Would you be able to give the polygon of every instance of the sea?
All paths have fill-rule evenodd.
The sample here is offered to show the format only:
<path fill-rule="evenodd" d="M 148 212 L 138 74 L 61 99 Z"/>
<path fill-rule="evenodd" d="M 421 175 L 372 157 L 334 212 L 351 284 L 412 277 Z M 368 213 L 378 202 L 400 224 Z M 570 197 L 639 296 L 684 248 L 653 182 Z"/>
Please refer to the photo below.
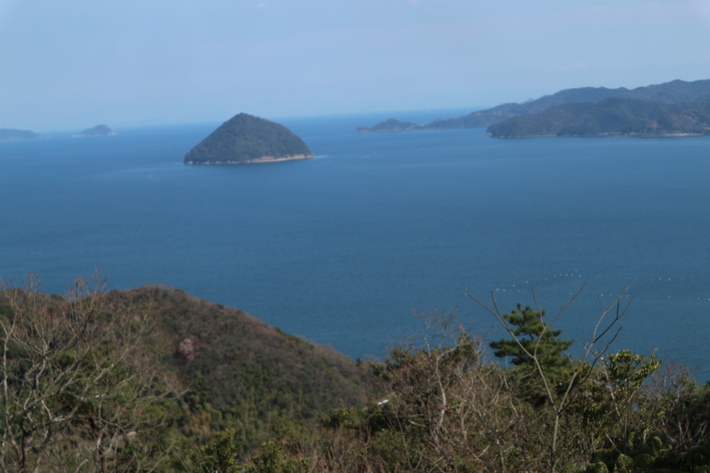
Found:
<path fill-rule="evenodd" d="M 701 382 L 710 377 L 710 137 L 656 138 L 543 138 L 504 140 L 488 137 L 483 129 L 467 129 L 358 134 L 353 129 L 391 118 L 422 123 L 466 113 L 452 110 L 286 118 L 276 119 L 304 139 L 317 157 L 313 159 L 252 165 L 184 166 L 182 157 L 220 123 L 116 128 L 117 136 L 72 138 L 70 132 L 58 132 L 48 139 L 0 143 L 0 277 L 7 284 L 21 285 L 31 272 L 40 279 L 42 291 L 62 294 L 76 277 L 89 277 L 97 271 L 107 278 L 108 288 L 121 290 L 152 284 L 182 289 L 194 296 L 241 309 L 287 332 L 363 360 L 382 359 L 390 348 L 425 330 L 424 319 L 434 314 L 451 314 L 487 341 L 506 336 L 487 307 L 506 312 L 520 304 L 543 307 L 563 338 L 575 340 L 574 353 L 582 355 L 603 315 L 602 325 L 623 314 L 608 336 L 621 329 L 609 350 L 628 349 L 690 366 Z"/>

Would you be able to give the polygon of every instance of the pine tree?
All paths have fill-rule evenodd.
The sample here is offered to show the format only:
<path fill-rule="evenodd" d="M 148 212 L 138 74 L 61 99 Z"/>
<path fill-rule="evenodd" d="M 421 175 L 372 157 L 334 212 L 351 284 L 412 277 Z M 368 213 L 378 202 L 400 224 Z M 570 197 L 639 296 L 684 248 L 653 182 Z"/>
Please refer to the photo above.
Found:
<path fill-rule="evenodd" d="M 548 377 L 560 374 L 569 364 L 565 356 L 566 352 L 574 341 L 558 338 L 562 330 L 552 330 L 543 319 L 545 315 L 545 310 L 535 310 L 528 306 L 524 308 L 518 302 L 517 309 L 503 315 L 514 338 L 495 341 L 490 343 L 490 347 L 495 350 L 494 354 L 498 357 L 512 357 L 512 362 L 515 366 L 526 367 L 534 367 L 536 358 Z"/>

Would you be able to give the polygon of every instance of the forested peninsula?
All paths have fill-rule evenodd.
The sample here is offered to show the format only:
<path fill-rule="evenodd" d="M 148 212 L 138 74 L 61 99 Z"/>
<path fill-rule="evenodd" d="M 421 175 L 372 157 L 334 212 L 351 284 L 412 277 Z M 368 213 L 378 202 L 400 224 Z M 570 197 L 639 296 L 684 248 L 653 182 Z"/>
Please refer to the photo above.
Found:
<path fill-rule="evenodd" d="M 312 158 L 313 154 L 304 141 L 284 126 L 265 119 L 241 113 L 224 123 L 186 154 L 184 164 L 234 164 L 259 163 Z"/>
<path fill-rule="evenodd" d="M 287 334 L 243 312 L 189 296 L 182 290 L 154 285 L 126 291 L 107 291 L 101 278 L 74 281 L 65 295 L 39 293 L 31 277 L 23 287 L 4 286 L 0 293 L 0 387 L 0 472 L 47 472 L 343 473 L 442 472 L 710 472 L 710 384 L 698 385 L 687 367 L 657 359 L 655 353 L 639 354 L 613 345 L 625 312 L 625 293 L 599 312 L 599 327 L 573 356 L 573 342 L 564 338 L 541 308 L 518 305 L 507 312 L 473 299 L 506 329 L 503 338 L 488 343 L 449 313 L 434 312 L 422 318 L 422 333 L 392 347 L 382 361 L 354 362 L 335 351 Z M 491 356 L 509 360 L 509 365 L 493 362 Z"/>
<path fill-rule="evenodd" d="M 462 117 L 436 120 L 430 123 L 409 128 L 413 130 L 469 128 L 486 128 L 489 135 L 499 138 L 517 138 L 541 136 L 604 136 L 609 135 L 649 137 L 699 135 L 710 134 L 710 79 L 691 82 L 676 80 L 671 82 L 632 89 L 622 88 L 589 87 L 569 89 L 522 104 L 510 103 L 471 113 Z M 357 132 L 378 131 L 399 131 L 399 127 L 389 127 L 387 121 L 369 128 L 360 126 Z"/>

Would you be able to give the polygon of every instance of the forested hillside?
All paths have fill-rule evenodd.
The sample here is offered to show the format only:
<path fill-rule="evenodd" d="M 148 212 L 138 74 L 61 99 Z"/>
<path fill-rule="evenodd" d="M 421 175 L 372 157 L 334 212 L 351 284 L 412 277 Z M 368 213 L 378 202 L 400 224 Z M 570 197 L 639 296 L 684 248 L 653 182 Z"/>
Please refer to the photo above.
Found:
<path fill-rule="evenodd" d="M 59 471 L 169 471 L 188 460 L 191 446 L 202 444 L 228 428 L 237 440 L 240 454 L 246 454 L 279 428 L 294 422 L 309 422 L 339 407 L 363 407 L 365 402 L 364 376 L 367 369 L 329 348 L 316 345 L 284 333 L 247 314 L 185 295 L 184 291 L 155 287 L 145 287 L 129 291 L 104 291 L 99 281 L 78 280 L 67 296 L 47 295 L 37 291 L 32 282 L 24 288 L 8 288 L 0 293 L 0 341 L 3 351 L 0 379 L 4 391 L 0 401 L 1 419 L 0 472 Z"/>
<path fill-rule="evenodd" d="M 462 117 L 435 120 L 430 123 L 406 128 L 413 130 L 471 128 L 486 128 L 490 136 L 502 138 L 542 136 L 595 136 L 608 135 L 631 136 L 655 136 L 705 134 L 710 133 L 710 79 L 690 82 L 676 80 L 667 83 L 629 89 L 625 88 L 585 87 L 564 90 L 523 103 L 507 103 L 488 109 L 475 111 Z M 402 129 L 397 120 L 389 120 L 371 128 L 361 127 L 357 131 L 398 131 Z"/>
<path fill-rule="evenodd" d="M 165 356 L 171 356 L 187 390 L 183 397 L 186 409 L 181 425 L 182 432 L 190 437 L 205 439 L 224 429 L 234 429 L 245 449 L 256 445 L 264 439 L 264 433 L 282 420 L 302 420 L 314 418 L 337 407 L 364 406 L 363 369 L 359 368 L 347 357 L 329 348 L 315 345 L 283 332 L 241 311 L 188 296 L 185 292 L 156 288 L 141 288 L 125 293 L 111 293 L 112 297 L 129 300 L 131 304 L 150 307 L 164 335 Z"/>
<path fill-rule="evenodd" d="M 477 111 L 462 117 L 434 121 L 425 127 L 434 129 L 453 128 L 485 128 L 512 117 L 537 114 L 546 110 L 566 104 L 592 104 L 608 99 L 633 100 L 662 104 L 681 103 L 699 103 L 710 102 L 710 80 L 702 80 L 690 82 L 675 80 L 667 83 L 652 85 L 630 89 L 623 87 L 612 89 L 604 87 L 584 87 L 567 89 L 520 104 L 516 103 L 505 104 L 485 110 Z"/>
<path fill-rule="evenodd" d="M 554 107 L 535 114 L 516 116 L 490 126 L 487 131 L 492 137 L 509 138 L 540 136 L 598 136 L 609 135 L 642 137 L 647 136 L 700 135 L 710 133 L 710 102 L 705 104 L 683 103 L 667 104 L 635 100 L 617 99 L 607 99 L 597 103 L 570 103 Z"/>

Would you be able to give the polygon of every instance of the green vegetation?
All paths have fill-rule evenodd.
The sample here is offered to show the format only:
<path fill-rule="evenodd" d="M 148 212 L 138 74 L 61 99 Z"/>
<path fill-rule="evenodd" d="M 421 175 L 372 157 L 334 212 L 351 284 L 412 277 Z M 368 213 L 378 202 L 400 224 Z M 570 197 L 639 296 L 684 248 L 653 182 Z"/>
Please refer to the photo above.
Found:
<path fill-rule="evenodd" d="M 141 288 L 127 293 L 110 293 L 112 297 L 129 300 L 131 304 L 150 307 L 161 328 L 166 346 L 165 356 L 170 356 L 180 376 L 189 388 L 183 397 L 185 412 L 180 424 L 182 432 L 190 437 L 205 440 L 224 429 L 233 429 L 243 451 L 259 444 L 268 432 L 286 420 L 304 420 L 314 418 L 337 407 L 364 405 L 365 395 L 362 385 L 363 369 L 357 367 L 346 357 L 329 348 L 317 346 L 274 328 L 243 312 L 194 298 L 181 291 L 171 291 L 159 288 Z"/>
<path fill-rule="evenodd" d="M 539 359 L 545 366 L 555 370 L 565 365 L 564 353 L 569 349 L 573 342 L 556 338 L 561 334 L 561 330 L 551 330 L 543 319 L 545 312 L 541 310 L 534 310 L 527 305 L 524 309 L 519 303 L 517 309 L 502 315 L 503 319 L 510 325 L 516 327 L 512 332 L 516 339 L 504 339 L 490 343 L 491 348 L 495 350 L 495 356 L 502 357 L 512 357 L 514 366 L 532 366 L 535 359 Z"/>
<path fill-rule="evenodd" d="M 285 127 L 276 123 L 244 113 L 240 113 L 220 126 L 211 134 L 191 150 L 185 157 L 185 164 L 229 164 L 272 161 L 294 159 L 309 158 L 313 156 L 307 145 L 297 136 Z"/>
<path fill-rule="evenodd" d="M 394 347 L 382 362 L 357 365 L 336 352 L 285 334 L 242 312 L 190 297 L 184 291 L 158 287 L 105 292 L 100 281 L 77 280 L 66 297 L 38 293 L 32 278 L 24 288 L 9 287 L 0 292 L 0 472 L 80 472 L 305 473 L 316 472 L 710 472 L 710 385 L 698 386 L 685 368 L 626 350 L 610 351 L 626 308 L 621 306 L 622 296 L 600 312 L 598 322 L 580 357 L 568 353 L 573 343 L 552 327 L 569 307 L 568 303 L 549 321 L 543 308 L 518 305 L 512 312 L 500 313 L 494 298 L 490 305 L 474 300 L 501 324 L 506 336 L 489 344 L 495 356 L 512 359 L 512 367 L 491 361 L 483 339 L 451 314 L 435 312 L 422 317 L 423 333 Z"/>
<path fill-rule="evenodd" d="M 128 471 L 182 471 L 182 465 L 189 461 L 191 445 L 203 445 L 225 430 L 232 433 L 238 454 L 242 455 L 266 441 L 270 434 L 297 422 L 311 422 L 338 407 L 364 406 L 365 399 L 364 379 L 366 368 L 331 350 L 286 334 L 242 312 L 190 297 L 182 291 L 150 286 L 126 292 L 104 292 L 100 281 L 77 280 L 72 291 L 64 297 L 49 296 L 38 292 L 32 279 L 24 288 L 7 288 L 0 293 L 0 392 L 0 472 Z"/>
<path fill-rule="evenodd" d="M 32 278 L 25 289 L 10 288 L 0 293 L 0 347 L 2 354 L 0 365 L 0 470 L 6 472 L 95 471 L 134 471 L 139 465 L 146 470 L 159 464 L 170 452 L 173 444 L 179 392 L 173 371 L 162 368 L 152 317 L 146 312 L 135 309 L 118 300 L 107 300 L 98 287 L 78 280 L 65 301 L 46 296 L 35 291 L 34 282 Z"/>

